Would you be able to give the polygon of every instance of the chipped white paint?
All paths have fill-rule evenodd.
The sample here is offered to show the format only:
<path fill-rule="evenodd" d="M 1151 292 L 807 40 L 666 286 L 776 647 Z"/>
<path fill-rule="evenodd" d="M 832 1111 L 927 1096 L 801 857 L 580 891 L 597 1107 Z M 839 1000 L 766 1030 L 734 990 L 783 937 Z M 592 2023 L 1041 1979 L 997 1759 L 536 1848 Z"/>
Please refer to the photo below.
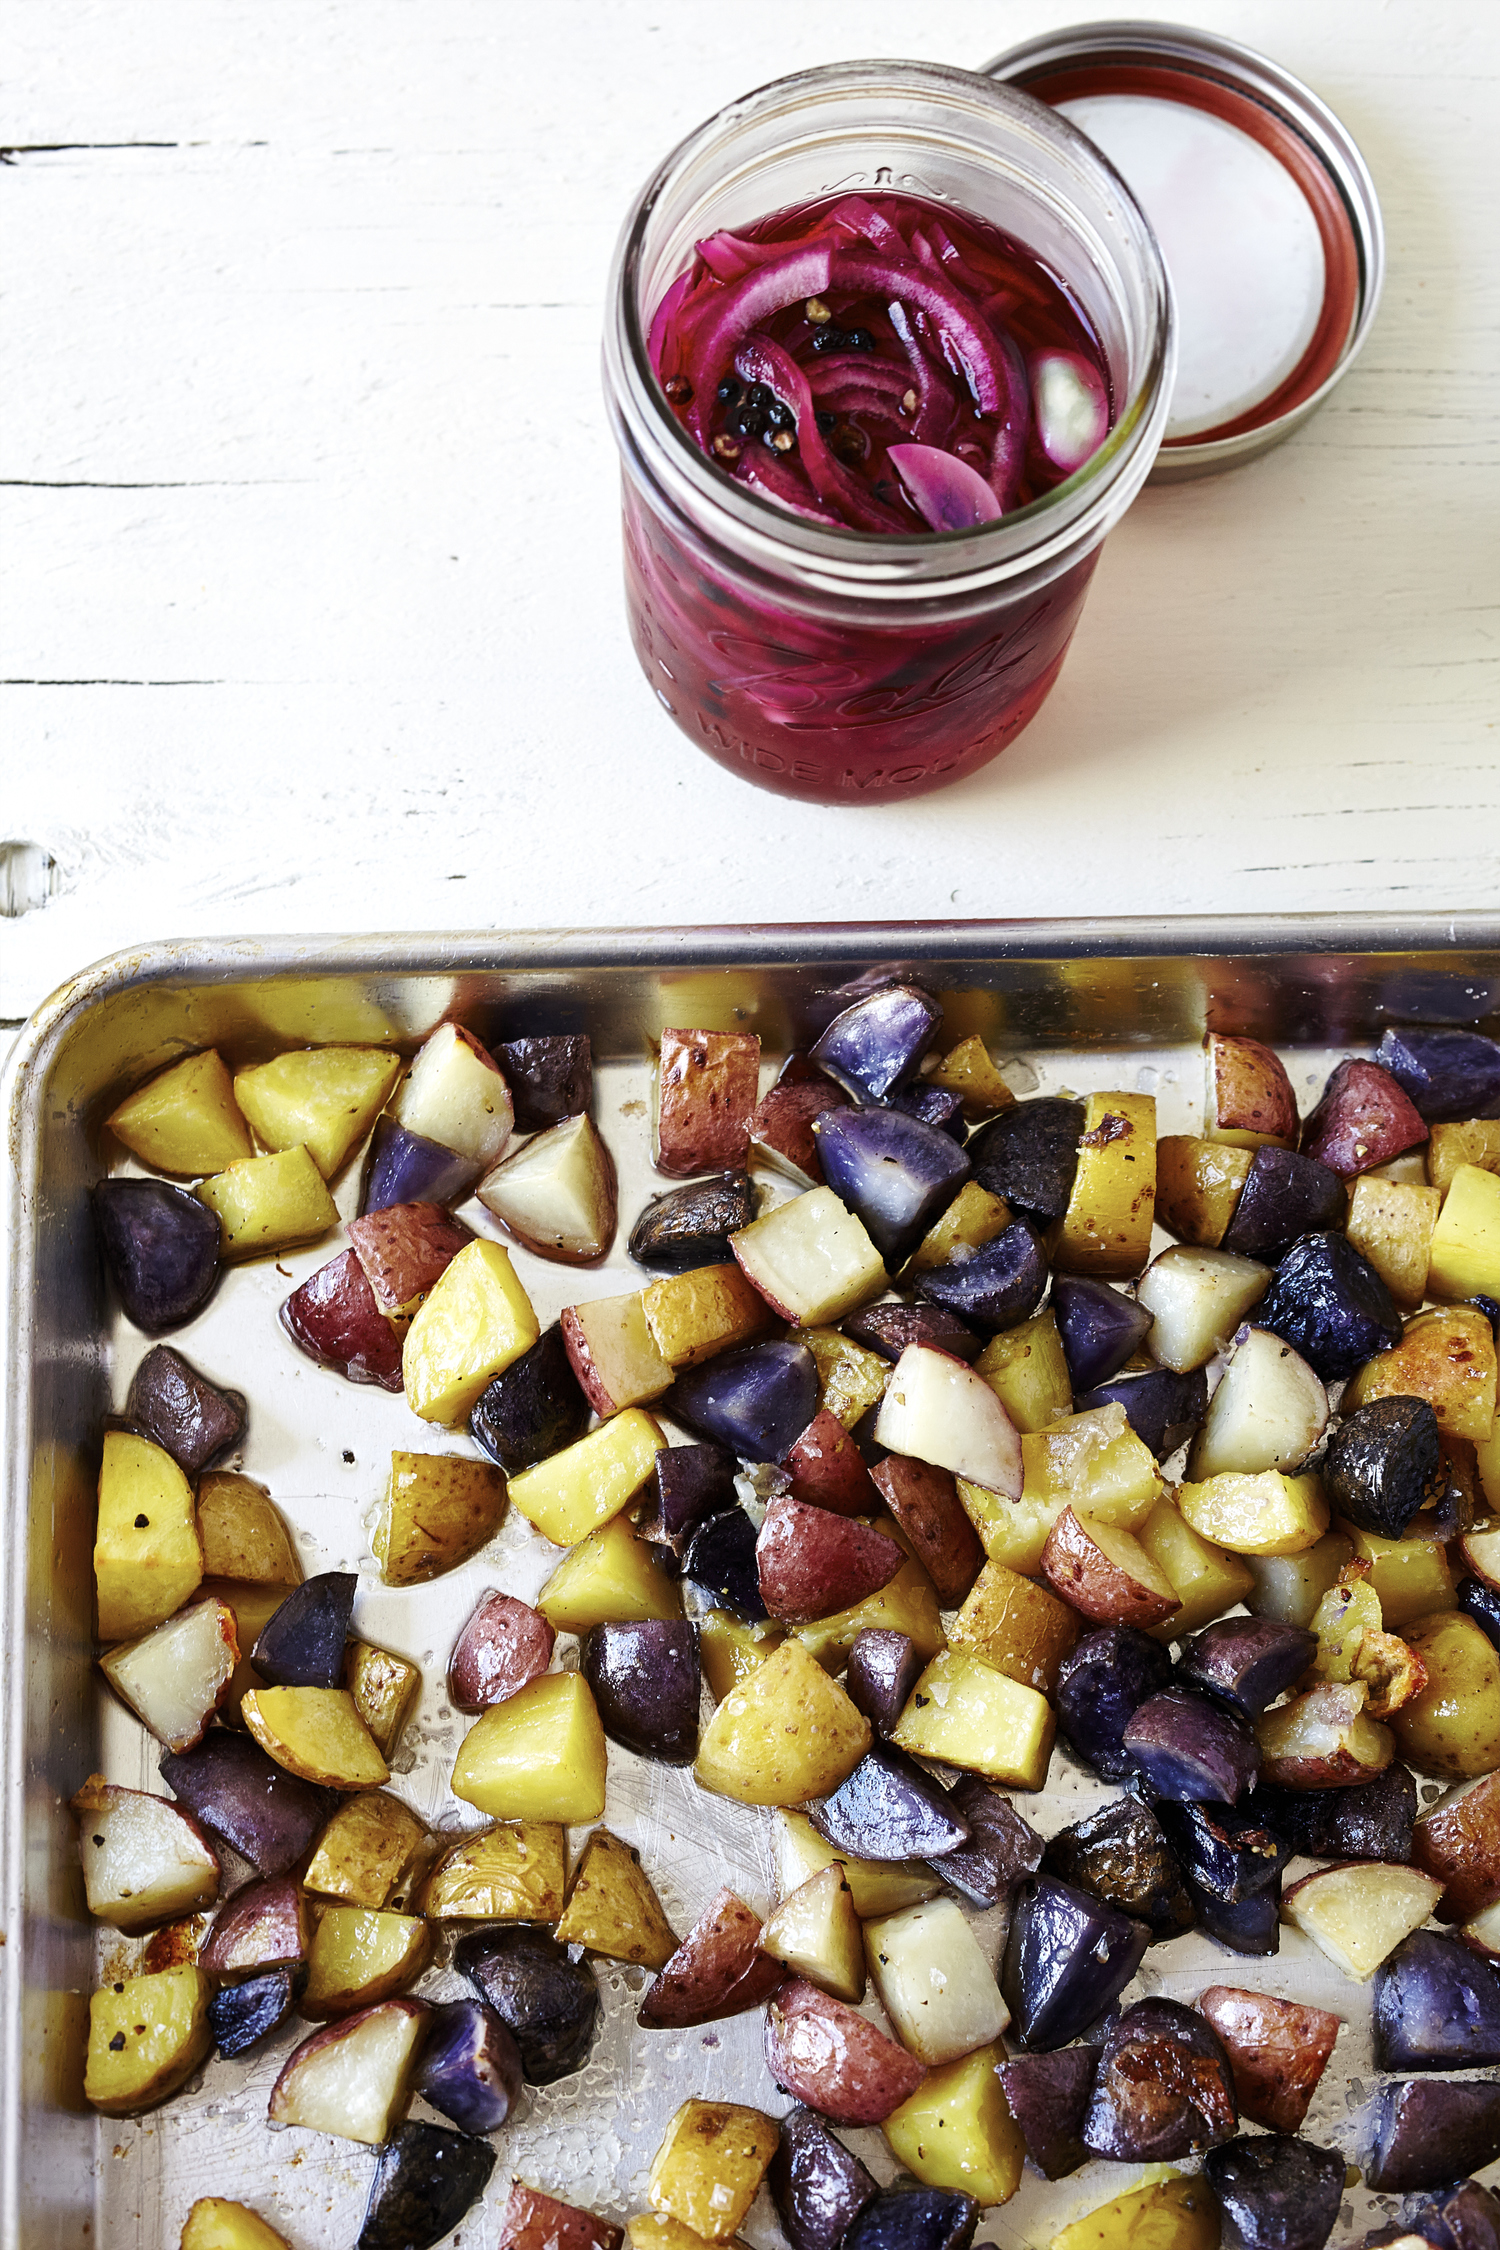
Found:
<path fill-rule="evenodd" d="M 0 332 L 6 583 L 0 607 L 0 831 L 53 854 L 60 888 L 42 910 L 0 921 L 0 1017 L 19 1017 L 82 961 L 145 937 L 214 931 L 1489 904 L 1500 864 L 1500 792 L 1494 779 L 1497 243 L 1491 220 L 1499 11 L 1450 0 L 1421 9 L 1351 0 L 1197 0 L 1183 13 L 1273 53 L 1327 97 L 1364 145 L 1385 201 L 1392 264 L 1384 308 L 1361 364 L 1311 427 L 1265 461 L 1209 483 L 1147 493 L 1109 545 L 1065 676 L 1042 716 L 995 769 L 911 807 L 805 810 L 760 794 L 693 753 L 638 680 L 619 607 L 614 459 L 596 379 L 601 290 L 618 219 L 641 176 L 674 139 L 729 96 L 775 72 L 864 50 L 979 61 L 1023 36 L 1097 10 L 1072 0 L 758 0 L 748 12 L 640 1 L 252 0 L 51 0 L 10 24 L 0 139 L 20 151 L 0 173 L 6 317 Z"/>

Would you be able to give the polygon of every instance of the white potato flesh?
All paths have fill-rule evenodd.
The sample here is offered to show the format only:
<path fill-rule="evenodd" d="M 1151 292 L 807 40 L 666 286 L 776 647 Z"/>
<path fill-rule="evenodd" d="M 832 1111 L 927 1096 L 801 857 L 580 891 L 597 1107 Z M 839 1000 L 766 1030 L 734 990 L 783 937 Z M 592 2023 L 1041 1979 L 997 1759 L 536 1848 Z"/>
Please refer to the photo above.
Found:
<path fill-rule="evenodd" d="M 882 2003 L 904 2045 L 923 2063 L 933 2066 L 952 2061 L 996 2040 L 1011 2020 L 990 1966 L 962 1910 L 951 1899 L 937 1899 L 867 1923 L 864 1932 L 869 1969 Z"/>
<path fill-rule="evenodd" d="M 604 1256 L 613 1237 L 616 1214 L 615 1174 L 612 1161 L 586 1113 L 578 1115 L 539 1133 L 489 1172 L 476 1191 L 481 1202 L 522 1244 L 542 1255 L 580 1264 Z"/>
<path fill-rule="evenodd" d="M 1285 1893 L 1281 1918 L 1309 1936 L 1330 1959 L 1356 1981 L 1365 1982 L 1402 1941 L 1428 1919 L 1442 1893 L 1443 1884 L 1411 1867 L 1368 1862 L 1332 1867 L 1304 1879 Z"/>
<path fill-rule="evenodd" d="M 477 1165 L 488 1166 L 498 1157 L 513 1127 L 513 1103 L 505 1079 L 476 1039 L 449 1022 L 439 1026 L 420 1049 L 396 1098 L 393 1114 L 407 1130 L 462 1154 Z"/>
<path fill-rule="evenodd" d="M 1311 1548 L 1292 1555 L 1242 1557 L 1256 1584 L 1246 1603 L 1251 1613 L 1308 1629 L 1322 1597 L 1337 1580 L 1340 1571 L 1353 1557 L 1353 1546 L 1346 1534 L 1330 1531 Z"/>
<path fill-rule="evenodd" d="M 1471 1572 L 1492 1588 L 1500 1589 L 1500 1530 L 1477 1530 L 1466 1533 L 1460 1542 L 1463 1560 Z"/>
<path fill-rule="evenodd" d="M 1312 1368 L 1284 1340 L 1267 1330 L 1251 1327 L 1241 1332 L 1229 1365 L 1216 1390 L 1190 1455 L 1189 1476 L 1197 1482 L 1225 1473 L 1257 1474 L 1269 1470 L 1294 1471 L 1306 1461 L 1324 1436 L 1330 1414 L 1326 1390 Z"/>
<path fill-rule="evenodd" d="M 427 2008 L 420 2002 L 397 2000 L 379 2005 L 312 2035 L 291 2054 L 273 2088 L 268 2113 L 272 2122 L 302 2126 L 377 2146 L 388 2139 L 406 2095 L 408 2081 L 426 2031 Z"/>
<path fill-rule="evenodd" d="M 1483 1910 L 1462 1926 L 1461 1934 L 1465 1941 L 1477 1950 L 1492 1957 L 1500 1957 L 1500 1900 Z"/>
<path fill-rule="evenodd" d="M 1021 1497 L 1024 1481 L 1021 1439 L 998 1397 L 980 1375 L 950 1355 L 925 1345 L 911 1345 L 903 1352 L 890 1379 L 877 1418 L 875 1437 L 887 1450 L 929 1463 L 1015 1501 Z"/>
<path fill-rule="evenodd" d="M 173 1751 L 186 1751 L 200 1741 L 213 1714 L 226 1695 L 239 1658 L 235 1613 L 226 1603 L 211 1597 L 196 1601 L 140 1640 L 111 1649 L 101 1660 L 101 1668 L 115 1690 L 153 1734 Z"/>
<path fill-rule="evenodd" d="M 1183 1373 L 1205 1365 L 1233 1334 L 1270 1283 L 1270 1267 L 1235 1253 L 1178 1245 L 1166 1250 L 1149 1265 L 1137 1288 L 1137 1299 L 1154 1317 L 1145 1346 L 1161 1365 Z"/>
<path fill-rule="evenodd" d="M 865 1960 L 861 1925 L 842 1866 L 835 1862 L 790 1893 L 772 1913 L 761 1932 L 761 1949 L 802 1977 L 849 2005 L 861 2001 L 865 1987 Z"/>
<path fill-rule="evenodd" d="M 604 1419 L 627 1407 L 646 1404 L 660 1397 L 673 1383 L 675 1371 L 657 1349 L 646 1323 L 642 1291 L 619 1297 L 587 1301 L 564 1311 L 563 1325 L 576 1373 L 595 1411 Z"/>
<path fill-rule="evenodd" d="M 80 1828 L 80 1855 L 89 1912 L 127 1935 L 198 1912 L 218 1899 L 220 1863 L 197 1825 L 169 1802 L 148 1794 L 104 1783 L 95 1778 L 72 1800 Z"/>
<path fill-rule="evenodd" d="M 861 1222 L 827 1186 L 814 1188 L 775 1207 L 730 1238 L 732 1251 L 747 1279 L 781 1316 L 806 1327 L 834 1322 L 884 1289 L 888 1281 L 883 1263 Z"/>

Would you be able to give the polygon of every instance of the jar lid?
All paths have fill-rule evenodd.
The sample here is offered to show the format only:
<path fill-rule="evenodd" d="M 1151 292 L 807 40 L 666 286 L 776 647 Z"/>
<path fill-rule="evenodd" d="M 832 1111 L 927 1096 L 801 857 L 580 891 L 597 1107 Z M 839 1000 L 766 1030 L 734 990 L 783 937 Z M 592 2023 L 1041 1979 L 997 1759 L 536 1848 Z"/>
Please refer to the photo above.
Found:
<path fill-rule="evenodd" d="M 1152 224 L 1172 279 L 1178 326 L 1178 369 L 1165 437 L 1152 472 L 1152 481 L 1172 481 L 1215 471 L 1261 454 L 1297 428 L 1325 399 L 1364 343 L 1378 302 L 1384 274 L 1384 232 L 1374 184 L 1356 143 L 1325 104 L 1282 66 L 1235 42 L 1182 25 L 1110 21 L 1069 27 L 1016 46 L 983 67 L 985 73 L 1050 104 L 1093 141 L 1126 181 Z"/>

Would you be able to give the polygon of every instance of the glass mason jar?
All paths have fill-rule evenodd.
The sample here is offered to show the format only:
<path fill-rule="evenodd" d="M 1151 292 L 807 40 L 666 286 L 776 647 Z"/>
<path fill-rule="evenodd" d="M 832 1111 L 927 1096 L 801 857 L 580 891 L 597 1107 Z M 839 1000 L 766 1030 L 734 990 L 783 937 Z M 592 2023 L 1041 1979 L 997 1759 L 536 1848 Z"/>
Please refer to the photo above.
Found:
<path fill-rule="evenodd" d="M 1086 138 L 1046 105 L 988 78 L 937 65 L 875 61 L 823 67 L 780 80 L 729 106 L 683 141 L 648 181 L 627 220 L 613 266 L 604 347 L 606 398 L 622 458 L 626 598 L 636 654 L 661 703 L 700 750 L 760 785 L 810 802 L 851 803 L 898 800 L 944 786 L 988 763 L 1032 718 L 1059 672 L 1104 536 L 1141 488 L 1162 436 L 1172 386 L 1174 339 L 1169 283 L 1151 229 L 1120 177 Z M 646 350 L 651 316 L 701 238 L 837 192 L 889 191 L 943 201 L 986 219 L 1029 248 L 1066 283 L 1093 324 L 1109 366 L 1116 411 L 1108 438 L 1081 469 L 1041 499 L 976 529 L 896 538 L 830 527 L 786 512 L 729 478 L 697 448 L 663 399 Z"/>

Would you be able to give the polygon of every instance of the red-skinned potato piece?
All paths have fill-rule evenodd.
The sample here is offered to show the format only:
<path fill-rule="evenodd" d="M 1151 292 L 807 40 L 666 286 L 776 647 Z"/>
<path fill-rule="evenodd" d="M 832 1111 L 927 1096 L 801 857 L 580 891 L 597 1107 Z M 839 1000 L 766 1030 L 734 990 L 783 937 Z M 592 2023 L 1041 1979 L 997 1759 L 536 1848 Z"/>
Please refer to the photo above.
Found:
<path fill-rule="evenodd" d="M 1305 2118 L 1315 2089 L 1332 2052 L 1342 2019 L 1333 2013 L 1250 1990 L 1217 1986 L 1205 1990 L 1196 2005 L 1217 2033 L 1230 2059 L 1237 2105 L 1244 2116 L 1276 2133 L 1297 2134 Z"/>
<path fill-rule="evenodd" d="M 784 1465 L 792 1479 L 792 1495 L 797 1501 L 847 1516 L 874 1513 L 877 1504 L 870 1471 L 852 1437 L 828 1409 L 822 1407 L 788 1453 Z"/>
<path fill-rule="evenodd" d="M 1298 1115 L 1295 1094 L 1279 1057 L 1264 1043 L 1247 1037 L 1210 1033 L 1205 1042 L 1206 1078 L 1206 1135 L 1213 1139 L 1242 1135 L 1271 1138 L 1295 1147 L 1298 1132 Z"/>
<path fill-rule="evenodd" d="M 1318 1104 L 1302 1128 L 1302 1152 L 1347 1180 L 1380 1166 L 1428 1140 L 1428 1128 L 1395 1077 L 1376 1064 L 1348 1058 L 1337 1065 Z"/>
<path fill-rule="evenodd" d="M 1500 1898 L 1500 1771 L 1451 1788 L 1418 1818 L 1413 1833 L 1412 1860 L 1420 1869 L 1444 1883 L 1446 1891 L 1436 1911 L 1438 1920 L 1465 1923 Z"/>
<path fill-rule="evenodd" d="M 495 2239 L 495 2250 L 619 2250 L 623 2230 L 613 2222 L 553 2198 L 517 2179 L 513 2181 Z"/>
<path fill-rule="evenodd" d="M 748 1158 L 750 1120 L 757 1104 L 760 1044 L 756 1034 L 666 1028 L 660 1038 L 654 1159 L 660 1172 L 683 1179 L 706 1171 L 743 1169 Z"/>
<path fill-rule="evenodd" d="M 1114 1622 L 1147 1631 L 1173 1614 L 1180 1603 L 1168 1580 L 1131 1535 L 1065 1508 L 1049 1535 L 1041 1556 L 1041 1573 L 1055 1592 L 1073 1607 L 1098 1622 Z"/>
<path fill-rule="evenodd" d="M 476 1714 L 508 1699 L 548 1669 L 556 1634 L 546 1618 L 525 1602 L 494 1589 L 483 1596 L 458 1635 L 449 1660 L 448 1696 L 460 1711 Z"/>
<path fill-rule="evenodd" d="M 750 1140 L 756 1154 L 779 1169 L 786 1169 L 807 1179 L 814 1187 L 825 1183 L 812 1122 L 827 1110 L 850 1106 L 846 1091 L 820 1075 L 809 1079 L 779 1082 L 762 1098 L 749 1123 Z"/>
<path fill-rule="evenodd" d="M 315 1361 L 355 1382 L 374 1384 L 393 1392 L 402 1389 L 402 1348 L 400 1336 L 380 1310 L 355 1250 L 348 1249 L 324 1265 L 284 1301 L 280 1315 L 282 1326 L 298 1348 Z"/>
<path fill-rule="evenodd" d="M 984 1549 L 957 1494 L 956 1478 L 948 1470 L 892 1454 L 873 1471 L 874 1482 L 933 1583 L 940 1607 L 951 1608 L 964 1601 L 985 1563 Z"/>
<path fill-rule="evenodd" d="M 787 1982 L 767 2009 L 766 2059 L 771 2075 L 783 2090 L 838 2125 L 878 2125 L 915 2092 L 927 2075 L 926 2067 L 859 2013 L 804 1981 L 796 1978 Z"/>
<path fill-rule="evenodd" d="M 786 1624 L 806 1624 L 853 1607 L 888 1584 L 898 1573 L 906 1558 L 897 1544 L 864 1524 L 819 1507 L 809 1507 L 789 1497 L 779 1497 L 769 1506 L 756 1545 L 760 1592 L 769 1615 Z"/>
<path fill-rule="evenodd" d="M 733 1891 L 723 1887 L 648 1988 L 636 2016 L 643 2028 L 678 2029 L 718 2020 L 760 2006 L 783 1982 L 784 1967 L 760 1950 L 761 1920 Z"/>
<path fill-rule="evenodd" d="M 218 1978 L 233 1982 L 273 1968 L 294 1965 L 307 1960 L 309 1933 L 305 1899 L 299 1884 L 289 1876 L 254 1881 L 240 1891 L 221 1909 L 199 1957 L 201 1967 Z"/>
<path fill-rule="evenodd" d="M 348 1234 L 381 1313 L 392 1314 L 432 1288 L 454 1256 L 474 1239 L 472 1231 L 441 1205 L 424 1201 L 393 1205 L 348 1221 Z"/>

